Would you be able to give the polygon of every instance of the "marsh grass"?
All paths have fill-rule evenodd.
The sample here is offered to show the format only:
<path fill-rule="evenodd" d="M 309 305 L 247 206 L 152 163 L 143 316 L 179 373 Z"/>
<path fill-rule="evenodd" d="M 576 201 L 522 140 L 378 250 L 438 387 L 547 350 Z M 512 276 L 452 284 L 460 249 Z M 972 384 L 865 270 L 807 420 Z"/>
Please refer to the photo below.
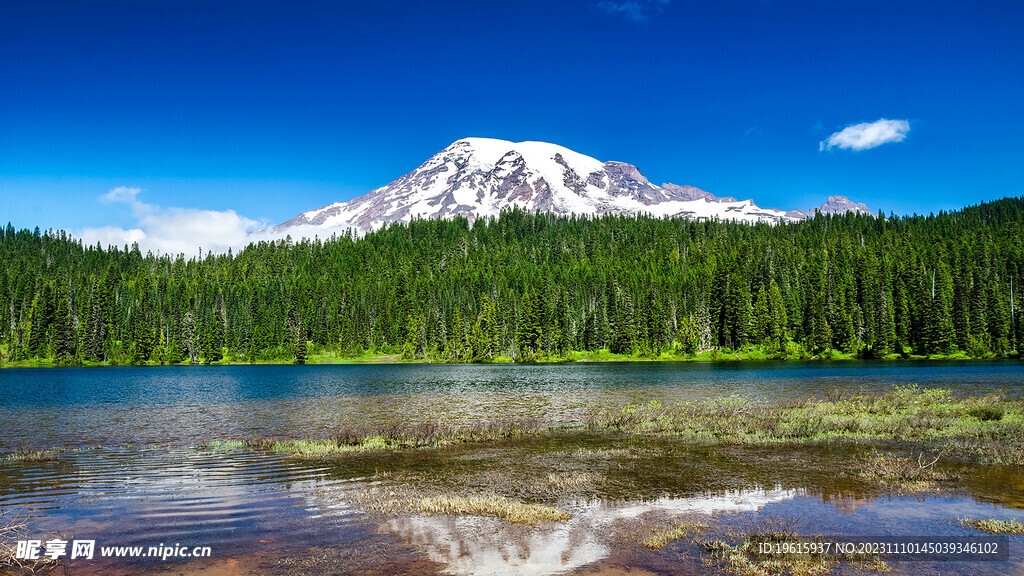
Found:
<path fill-rule="evenodd" d="M 426 493 L 408 486 L 390 487 L 374 486 L 355 493 L 351 498 L 366 508 L 373 511 L 384 513 L 407 512 L 431 515 L 465 516 L 469 515 L 497 517 L 512 523 L 535 525 L 541 522 L 558 522 L 570 519 L 571 515 L 557 508 L 538 504 L 527 503 L 492 494 L 463 495 Z"/>
<path fill-rule="evenodd" d="M 1024 534 L 1024 524 L 1018 521 L 1014 520 L 979 519 L 965 518 L 959 518 L 958 523 L 962 526 L 968 527 L 993 534 L 998 534 L 1017 535 Z"/>
<path fill-rule="evenodd" d="M 38 450 L 20 449 L 0 459 L 0 462 L 23 462 L 27 463 L 52 461 L 57 459 L 58 455 L 66 453 L 83 452 L 81 451 L 99 449 L 103 446 L 97 446 L 71 447 L 54 447 Z"/>
<path fill-rule="evenodd" d="M 217 441 L 200 444 L 197 448 L 215 452 L 246 448 L 261 449 L 284 453 L 293 457 L 311 459 L 326 459 L 353 454 L 385 451 L 438 448 L 460 444 L 492 442 L 538 435 L 553 430 L 537 421 L 529 420 L 482 422 L 461 426 L 437 422 L 406 424 L 393 422 L 372 426 L 342 426 L 328 439 L 291 439 L 253 438 L 242 440 Z"/>
<path fill-rule="evenodd" d="M 613 449 L 594 449 L 581 447 L 570 453 L 570 456 L 575 459 L 583 461 L 590 460 L 605 460 L 613 458 L 628 457 L 632 455 L 631 451 L 628 449 L 617 448 Z"/>
<path fill-rule="evenodd" d="M 677 540 L 683 540 L 691 536 L 700 536 L 708 527 L 706 524 L 697 522 L 679 522 L 668 528 L 657 531 L 647 538 L 641 541 L 641 545 L 649 549 L 657 551 L 662 549 L 672 541 Z"/>
<path fill-rule="evenodd" d="M 709 530 L 706 526 L 700 530 L 680 530 L 680 538 L 668 538 L 668 540 L 682 539 L 708 553 L 701 561 L 707 568 L 715 567 L 729 574 L 740 576 L 816 576 L 830 573 L 835 567 L 844 562 L 861 571 L 892 572 L 893 568 L 879 557 L 860 554 L 839 554 L 832 552 L 789 553 L 785 554 L 762 553 L 761 544 L 817 545 L 825 541 L 821 536 L 801 536 L 793 529 L 793 522 L 775 519 L 766 519 L 753 526 L 746 528 L 734 528 L 699 537 L 703 533 Z"/>
<path fill-rule="evenodd" d="M 562 491 L 576 490 L 589 487 L 604 482 L 605 478 L 597 474 L 586 472 L 576 472 L 563 474 L 551 473 L 547 475 L 547 486 L 555 490 Z"/>
<path fill-rule="evenodd" d="M 533 525 L 543 521 L 552 522 L 570 520 L 571 515 L 556 508 L 542 505 L 519 502 L 495 495 L 473 496 L 442 495 L 422 498 L 415 504 L 415 509 L 421 513 L 451 515 L 477 515 L 494 516 L 511 522 Z"/>
<path fill-rule="evenodd" d="M 577 433 L 583 428 L 591 434 L 612 434 L 621 438 L 670 437 L 691 445 L 776 446 L 855 445 L 901 451 L 928 452 L 942 447 L 945 459 L 967 463 L 1024 466 L 1024 401 L 1005 399 L 999 396 L 957 397 L 948 390 L 899 386 L 888 394 L 854 395 L 833 391 L 825 398 L 798 399 L 774 403 L 757 402 L 738 396 L 668 405 L 655 401 L 643 404 L 629 404 L 618 410 L 596 412 L 588 417 L 583 426 L 559 425 L 531 420 L 500 421 L 463 424 L 432 422 L 413 424 L 392 422 L 373 426 L 343 426 L 327 439 L 288 439 L 256 438 L 243 441 L 214 442 L 203 446 L 214 451 L 246 447 L 271 450 L 300 458 L 325 459 L 360 453 L 399 450 L 438 448 L 469 443 L 492 443 L 506 440 Z M 603 460 L 633 454 L 625 448 L 601 449 L 578 448 L 571 456 L 577 460 Z"/>
<path fill-rule="evenodd" d="M 936 465 L 941 457 L 941 453 L 928 458 L 922 452 L 915 458 L 906 457 L 893 454 L 880 453 L 873 451 L 868 457 L 860 462 L 858 468 L 859 475 L 863 478 L 874 483 L 885 487 L 896 492 L 923 492 L 932 490 L 939 481 L 951 480 L 952 478 L 937 469 Z"/>
<path fill-rule="evenodd" d="M 985 464 L 1024 465 L 1024 402 L 995 396 L 975 397 L 957 397 L 948 390 L 899 386 L 888 394 L 850 395 L 834 392 L 824 399 L 811 398 L 774 403 L 756 402 L 737 396 L 667 406 L 655 401 L 644 404 L 630 404 L 617 411 L 605 411 L 594 414 L 587 421 L 591 429 L 612 430 L 631 435 L 672 436 L 694 444 L 767 445 L 861 444 L 875 445 L 911 444 L 921 448 L 944 446 L 950 458 Z"/>
<path fill-rule="evenodd" d="M 66 448 L 50 448 L 42 450 L 31 450 L 19 451 L 4 457 L 2 462 L 38 462 L 54 460 L 58 454 L 65 452 Z"/>
<path fill-rule="evenodd" d="M 248 448 L 251 444 L 245 440 L 217 440 L 198 445 L 197 448 L 206 451 L 217 453 L 224 453 Z"/>

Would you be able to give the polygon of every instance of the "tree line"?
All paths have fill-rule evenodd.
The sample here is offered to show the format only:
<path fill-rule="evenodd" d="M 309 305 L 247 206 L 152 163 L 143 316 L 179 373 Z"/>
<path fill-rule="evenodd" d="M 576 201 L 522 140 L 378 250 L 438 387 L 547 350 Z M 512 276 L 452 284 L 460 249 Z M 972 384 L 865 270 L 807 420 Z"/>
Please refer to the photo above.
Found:
<path fill-rule="evenodd" d="M 1019 310 L 1024 272 L 1024 198 L 1009 198 L 955 211 L 923 216 L 820 215 L 807 221 L 774 225 L 625 216 L 571 217 L 512 210 L 490 219 L 414 220 L 359 237 L 349 234 L 328 239 L 253 243 L 237 254 L 208 254 L 205 258 L 144 254 L 136 247 L 85 246 L 65 233 L 16 230 L 9 224 L 0 233 L 0 314 L 0 359 L 10 362 L 141 364 L 234 361 L 305 361 L 311 354 L 400 354 L 403 358 L 458 362 L 555 359 L 586 351 L 646 358 L 746 351 L 769 358 L 856 356 L 868 359 L 920 355 L 1014 357 L 1024 336 Z"/>

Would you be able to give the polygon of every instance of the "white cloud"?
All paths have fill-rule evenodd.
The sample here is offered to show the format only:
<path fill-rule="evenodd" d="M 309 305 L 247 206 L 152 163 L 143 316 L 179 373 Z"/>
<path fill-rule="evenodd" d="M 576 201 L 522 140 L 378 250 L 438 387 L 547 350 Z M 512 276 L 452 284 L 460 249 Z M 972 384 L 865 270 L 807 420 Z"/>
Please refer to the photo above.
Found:
<path fill-rule="evenodd" d="M 329 237 L 333 230 L 302 228 L 277 231 L 265 223 L 240 215 L 233 210 L 218 211 L 193 208 L 167 207 L 144 203 L 137 198 L 142 189 L 122 186 L 112 189 L 98 199 L 105 203 L 116 203 L 128 205 L 135 220 L 133 228 L 123 228 L 111 226 L 84 229 L 71 233 L 86 245 L 119 246 L 130 245 L 137 242 L 141 250 L 173 255 L 184 254 L 188 257 L 197 256 L 201 247 L 203 253 L 224 253 L 230 248 L 237 252 L 252 242 L 282 239 L 289 235 L 294 239 L 317 235 L 321 238 Z"/>
<path fill-rule="evenodd" d="M 101 201 L 108 203 L 114 202 L 127 203 L 131 203 L 135 201 L 135 197 L 143 190 L 141 188 L 133 187 L 120 186 L 112 189 L 102 196 L 101 197 Z"/>
<path fill-rule="evenodd" d="M 834 133 L 825 140 L 819 143 L 819 151 L 830 150 L 835 147 L 857 151 L 871 149 L 886 143 L 903 141 L 910 129 L 910 123 L 906 120 L 891 120 L 883 118 L 873 122 L 851 125 L 838 132 Z"/>
<path fill-rule="evenodd" d="M 130 245 L 136 242 L 141 242 L 145 240 L 146 236 L 145 232 L 138 228 L 126 229 L 110 226 L 84 229 L 78 232 L 72 233 L 72 235 L 82 239 L 84 243 L 90 246 L 94 246 L 98 243 L 104 247 L 113 245 L 120 246 L 127 244 Z"/>

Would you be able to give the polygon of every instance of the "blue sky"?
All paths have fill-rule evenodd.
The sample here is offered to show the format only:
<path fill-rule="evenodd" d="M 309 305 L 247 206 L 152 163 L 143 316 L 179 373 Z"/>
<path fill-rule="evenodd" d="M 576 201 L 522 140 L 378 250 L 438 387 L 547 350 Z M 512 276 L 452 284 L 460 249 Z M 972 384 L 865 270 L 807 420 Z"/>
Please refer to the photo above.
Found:
<path fill-rule="evenodd" d="M 466 135 L 555 142 L 596 158 L 634 163 L 651 181 L 694 185 L 716 194 L 752 198 L 763 207 L 806 208 L 838 193 L 885 211 L 925 213 L 1024 192 L 1024 3 L 1014 0 L 980 2 L 831 0 L 652 0 L 475 2 L 238 2 L 215 0 L 9 0 L 0 5 L 0 219 L 22 227 L 77 229 L 138 226 L 140 209 L 131 203 L 102 201 L 116 187 L 140 188 L 135 201 L 150 207 L 236 212 L 249 220 L 277 224 L 305 210 L 354 197 L 406 173 L 449 143 Z M 848 126 L 880 120 L 906 121 L 895 140 L 856 151 L 828 139 Z"/>

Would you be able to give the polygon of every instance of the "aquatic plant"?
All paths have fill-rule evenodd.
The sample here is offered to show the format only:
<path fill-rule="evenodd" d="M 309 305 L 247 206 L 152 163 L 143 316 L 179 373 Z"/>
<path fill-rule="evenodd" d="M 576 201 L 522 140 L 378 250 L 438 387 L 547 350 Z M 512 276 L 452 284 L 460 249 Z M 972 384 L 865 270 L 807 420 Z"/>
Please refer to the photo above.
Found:
<path fill-rule="evenodd" d="M 414 424 L 391 422 L 364 427 L 342 426 L 330 439 L 289 439 L 255 438 L 242 441 L 249 447 L 271 450 L 302 458 L 327 458 L 357 453 L 390 450 L 433 448 L 473 442 L 489 442 L 537 435 L 549 429 L 533 419 L 480 422 L 460 426 L 437 422 L 418 423 Z M 217 443 L 209 443 L 203 446 L 215 450 L 222 446 Z"/>
<path fill-rule="evenodd" d="M 652 550 L 661 550 L 673 540 L 682 540 L 692 536 L 700 536 L 708 527 L 706 524 L 697 522 L 677 522 L 670 528 L 659 530 L 647 538 L 641 541 L 641 545 Z"/>
<path fill-rule="evenodd" d="M 894 569 L 877 556 L 854 553 L 836 553 L 823 546 L 824 539 L 820 536 L 804 536 L 795 531 L 794 522 L 775 518 L 766 518 L 754 525 L 744 528 L 731 528 L 723 531 L 716 528 L 698 524 L 681 524 L 672 529 L 657 533 L 642 544 L 646 547 L 657 550 L 673 540 L 682 540 L 708 554 L 701 561 L 708 568 L 716 567 L 723 572 L 739 576 L 814 576 L 828 574 L 840 563 L 848 562 L 857 570 L 891 573 Z M 779 553 L 778 545 L 790 546 L 800 552 Z"/>
<path fill-rule="evenodd" d="M 491 493 L 465 495 L 430 493 L 407 486 L 372 486 L 354 494 L 350 498 L 370 510 L 383 513 L 406 512 L 434 515 L 466 516 L 470 515 L 495 517 L 514 523 L 534 525 L 541 522 L 556 522 L 570 519 L 571 515 L 557 508 L 538 504 L 527 503 Z"/>
<path fill-rule="evenodd" d="M 1024 523 L 1014 520 L 980 519 L 965 518 L 958 519 L 958 523 L 962 526 L 969 527 L 993 534 L 1004 534 L 1017 535 L 1024 534 Z"/>
<path fill-rule="evenodd" d="M 888 394 L 832 395 L 827 399 L 805 398 L 774 403 L 758 402 L 735 396 L 698 402 L 689 402 L 668 406 L 660 404 L 630 404 L 616 411 L 602 411 L 590 416 L 587 423 L 592 430 L 608 430 L 631 435 L 669 436 L 700 444 L 771 445 L 797 444 L 802 445 L 847 443 L 886 446 L 898 443 L 918 450 L 944 446 L 950 458 L 982 464 L 1024 465 L 1024 403 L 995 396 L 977 397 L 957 397 L 948 390 L 899 386 Z"/>
<path fill-rule="evenodd" d="M 99 449 L 103 447 L 95 444 L 89 446 L 67 447 L 54 447 L 43 449 L 20 449 L 0 459 L 0 462 L 43 462 L 53 460 L 60 454 L 78 452 L 89 450 Z"/>
<path fill-rule="evenodd" d="M 926 458 L 921 452 L 916 459 L 889 454 L 881 454 L 874 451 L 870 456 L 859 463 L 858 470 L 861 477 L 890 489 L 900 492 L 922 492 L 931 489 L 937 481 L 950 479 L 935 468 L 942 454 L 936 455 L 932 458 Z"/>
<path fill-rule="evenodd" d="M 542 521 L 564 521 L 570 519 L 571 515 L 557 508 L 535 504 L 531 504 L 510 500 L 504 497 L 495 495 L 473 496 L 442 495 L 422 498 L 415 504 L 415 510 L 428 514 L 461 515 L 483 515 L 499 517 L 513 523 L 536 524 Z"/>
<path fill-rule="evenodd" d="M 50 448 L 41 450 L 30 450 L 18 451 L 3 458 L 2 462 L 40 462 L 54 459 L 56 455 L 65 451 L 65 448 Z"/>
<path fill-rule="evenodd" d="M 1006 411 L 1000 406 L 978 406 L 968 410 L 968 415 L 969 415 L 983 421 L 997 421 L 1002 419 Z"/>

